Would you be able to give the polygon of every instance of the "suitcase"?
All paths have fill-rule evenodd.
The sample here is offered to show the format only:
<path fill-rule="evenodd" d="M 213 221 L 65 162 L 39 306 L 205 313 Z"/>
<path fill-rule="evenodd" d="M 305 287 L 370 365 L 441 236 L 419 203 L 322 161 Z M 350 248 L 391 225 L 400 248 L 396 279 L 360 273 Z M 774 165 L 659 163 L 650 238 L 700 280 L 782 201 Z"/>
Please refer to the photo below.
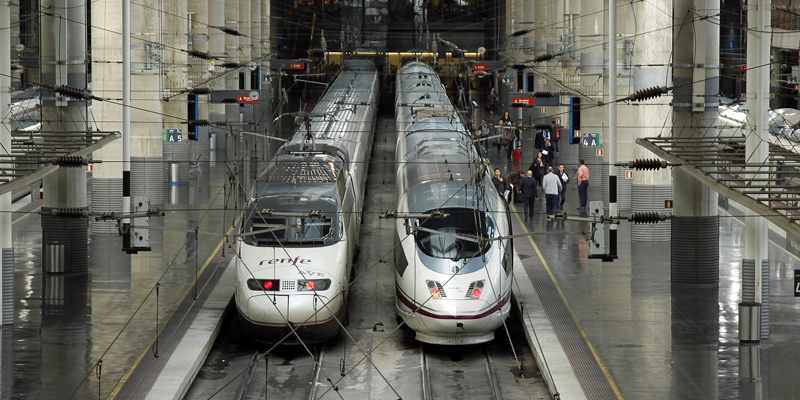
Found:
<path fill-rule="evenodd" d="M 513 152 L 513 161 L 517 163 L 520 162 L 521 156 L 521 150 L 519 149 L 514 149 Z"/>

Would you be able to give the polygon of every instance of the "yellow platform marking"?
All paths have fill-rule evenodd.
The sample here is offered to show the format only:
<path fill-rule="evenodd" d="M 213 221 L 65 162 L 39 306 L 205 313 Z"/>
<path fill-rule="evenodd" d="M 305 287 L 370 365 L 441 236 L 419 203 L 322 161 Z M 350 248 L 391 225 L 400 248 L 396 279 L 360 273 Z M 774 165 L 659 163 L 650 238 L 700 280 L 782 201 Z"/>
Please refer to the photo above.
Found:
<path fill-rule="evenodd" d="M 618 399 L 623 400 L 623 397 L 608 369 L 604 364 L 592 343 L 589 337 L 571 306 L 569 302 L 543 256 L 531 236 L 527 236 L 530 242 L 546 270 L 557 290 L 563 302 L 580 332 L 595 359 L 612 389 Z M 512 211 L 523 228 L 526 233 L 530 233 L 521 219 L 513 204 L 510 204 Z"/>
<path fill-rule="evenodd" d="M 35 209 L 18 218 L 12 222 L 12 225 L 15 224 L 20 221 L 34 213 L 38 212 L 41 208 L 41 206 L 40 206 Z"/>
<path fill-rule="evenodd" d="M 121 389 L 124 384 L 141 361 L 145 355 L 149 354 L 156 339 L 156 335 L 153 335 L 148 344 L 123 376 L 107 399 L 110 400 L 114 399 Z M 225 242 L 224 237 L 211 254 L 198 272 L 197 277 L 201 276 L 209 264 L 219 251 Z M 178 304 L 183 302 L 194 286 L 190 286 L 185 292 L 178 302 Z M 234 227 L 231 227 L 226 233 L 226 238 L 233 231 Z M 168 322 L 173 317 L 171 315 L 163 320 Z M 241 215 L 237 220 L 234 226 L 238 224 Z"/>

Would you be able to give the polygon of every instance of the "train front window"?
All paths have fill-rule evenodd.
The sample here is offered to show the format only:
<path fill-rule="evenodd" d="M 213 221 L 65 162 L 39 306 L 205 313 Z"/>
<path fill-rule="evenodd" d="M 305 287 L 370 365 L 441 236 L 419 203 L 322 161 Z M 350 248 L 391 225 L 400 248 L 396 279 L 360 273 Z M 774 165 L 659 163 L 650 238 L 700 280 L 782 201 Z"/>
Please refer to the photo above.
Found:
<path fill-rule="evenodd" d="M 427 229 L 417 231 L 415 239 L 420 250 L 428 256 L 455 260 L 472 258 L 482 255 L 490 249 L 492 241 L 480 242 L 492 237 L 494 229 L 490 221 L 486 219 L 485 214 L 463 209 L 465 210 L 446 210 L 450 214 L 450 218 L 431 218 L 421 221 L 420 226 Z"/>
<path fill-rule="evenodd" d="M 295 217 L 281 218 L 267 218 L 255 215 L 247 222 L 241 238 L 250 245 L 274 245 L 280 242 L 288 244 L 325 244 L 329 241 L 334 239 L 334 218 L 299 218 Z"/>

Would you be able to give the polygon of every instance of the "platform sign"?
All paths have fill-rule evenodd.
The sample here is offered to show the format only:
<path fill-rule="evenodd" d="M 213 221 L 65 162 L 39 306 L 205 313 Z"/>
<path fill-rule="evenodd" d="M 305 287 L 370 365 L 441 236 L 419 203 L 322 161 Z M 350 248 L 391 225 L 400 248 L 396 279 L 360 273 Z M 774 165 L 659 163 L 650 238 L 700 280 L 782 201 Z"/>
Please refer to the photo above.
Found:
<path fill-rule="evenodd" d="M 182 140 L 182 129 L 166 129 L 166 136 L 165 140 L 168 142 L 181 142 Z"/>
<path fill-rule="evenodd" d="M 512 100 L 512 104 L 523 104 L 527 106 L 533 106 L 534 104 L 534 99 L 530 97 L 513 97 Z"/>
<path fill-rule="evenodd" d="M 603 156 L 603 149 L 596 149 L 596 156 L 601 157 Z"/>
<path fill-rule="evenodd" d="M 289 65 L 289 69 L 294 70 L 301 70 L 305 69 L 305 67 L 304 63 L 290 63 Z"/>
<path fill-rule="evenodd" d="M 625 178 L 630 179 L 634 178 L 633 177 L 633 171 L 629 170 L 626 170 L 625 173 Z"/>
<path fill-rule="evenodd" d="M 796 256 L 800 257 L 800 237 L 787 231 L 786 234 L 786 244 L 785 249 L 787 250 Z"/>
<path fill-rule="evenodd" d="M 473 67 L 473 71 L 488 71 L 488 65 L 486 64 L 474 64 Z"/>
<path fill-rule="evenodd" d="M 238 95 L 237 98 L 239 103 L 258 103 L 258 100 L 256 99 L 252 99 L 250 96 L 246 95 Z"/>
<path fill-rule="evenodd" d="M 794 286 L 793 284 L 794 290 L 794 297 L 800 297 L 800 270 L 795 268 L 794 273 Z"/>
<path fill-rule="evenodd" d="M 582 146 L 587 147 L 602 147 L 601 134 L 599 133 L 583 133 L 581 136 L 580 134 Z"/>
<path fill-rule="evenodd" d="M 665 200 L 664 203 L 664 208 L 668 209 L 672 209 L 673 207 L 673 200 Z"/>

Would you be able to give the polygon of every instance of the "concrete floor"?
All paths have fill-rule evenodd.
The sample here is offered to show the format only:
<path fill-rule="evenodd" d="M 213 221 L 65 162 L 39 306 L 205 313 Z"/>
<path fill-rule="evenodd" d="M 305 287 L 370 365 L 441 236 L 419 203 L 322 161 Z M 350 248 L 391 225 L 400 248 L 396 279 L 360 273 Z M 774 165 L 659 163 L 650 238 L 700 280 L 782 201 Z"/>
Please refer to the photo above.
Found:
<path fill-rule="evenodd" d="M 584 258 L 586 242 L 578 236 L 547 236 L 533 238 L 608 374 L 607 378 L 618 390 L 618 398 L 637 399 L 768 399 L 800 398 L 800 331 L 800 306 L 793 296 L 793 274 L 800 258 L 785 251 L 785 239 L 773 233 L 770 238 L 771 337 L 754 346 L 739 346 L 737 305 L 741 298 L 740 266 L 743 249 L 743 226 L 740 220 L 721 211 L 720 228 L 720 285 L 672 285 L 669 279 L 669 243 L 630 243 L 628 225 L 620 225 L 619 259 L 610 264 Z M 16 257 L 15 290 L 15 325 L 2 327 L 1 399 L 74 399 L 109 397 L 139 358 L 150 355 L 156 326 L 155 283 L 161 281 L 158 314 L 160 322 L 171 315 L 173 306 L 192 291 L 196 257 L 201 266 L 222 241 L 223 232 L 233 221 L 222 216 L 222 196 L 218 196 L 224 177 L 221 163 L 208 170 L 206 185 L 179 187 L 177 200 L 162 221 L 152 222 L 170 229 L 152 232 L 153 252 L 129 256 L 119 251 L 120 238 L 113 235 L 92 235 L 90 273 L 48 279 L 41 271 L 41 234 L 38 214 L 23 215 L 39 204 L 26 204 L 15 217 L 14 242 Z M 559 230 L 539 217 L 528 228 Z M 565 209 L 572 210 L 577 206 L 577 191 L 572 188 Z M 600 199 L 599 184 L 590 188 L 590 200 Z M 196 246 L 191 231 L 196 224 L 202 233 Z M 505 161 L 491 152 L 494 164 L 506 166 Z M 543 214 L 543 202 L 537 203 L 538 211 Z M 573 145 L 561 151 L 578 151 Z M 565 224 L 563 229 L 572 230 L 576 227 Z M 103 359 L 101 372 L 95 365 Z M 50 290 L 62 287 L 64 292 Z"/>

